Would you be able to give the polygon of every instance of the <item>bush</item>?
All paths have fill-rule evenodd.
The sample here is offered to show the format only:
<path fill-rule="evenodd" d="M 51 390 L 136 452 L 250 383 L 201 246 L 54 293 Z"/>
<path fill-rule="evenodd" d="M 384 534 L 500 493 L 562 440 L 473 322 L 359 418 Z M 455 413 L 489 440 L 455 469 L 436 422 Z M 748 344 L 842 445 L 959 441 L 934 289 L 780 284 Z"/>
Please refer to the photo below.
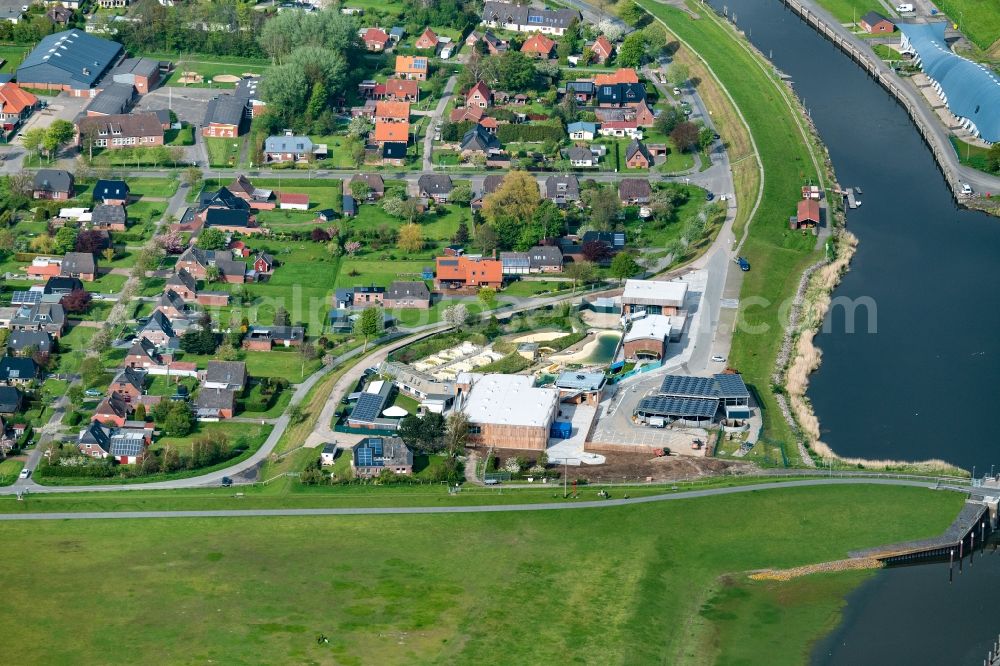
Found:
<path fill-rule="evenodd" d="M 539 142 L 552 141 L 559 144 L 564 138 L 564 131 L 560 124 L 504 124 L 497 127 L 497 136 L 502 143 L 517 142 Z"/>

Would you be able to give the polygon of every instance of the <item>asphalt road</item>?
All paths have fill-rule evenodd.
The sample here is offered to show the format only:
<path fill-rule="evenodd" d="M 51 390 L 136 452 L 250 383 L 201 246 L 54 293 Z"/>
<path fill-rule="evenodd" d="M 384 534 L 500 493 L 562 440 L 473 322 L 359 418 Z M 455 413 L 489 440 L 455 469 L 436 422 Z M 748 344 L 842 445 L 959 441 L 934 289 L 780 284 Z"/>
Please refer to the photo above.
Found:
<path fill-rule="evenodd" d="M 565 510 L 617 507 L 666 501 L 691 499 L 804 487 L 850 485 L 875 485 L 919 487 L 933 489 L 940 487 L 936 482 L 905 479 L 851 478 L 819 478 L 754 485 L 688 491 L 642 497 L 562 503 L 466 506 L 338 508 L 170 511 L 72 512 L 47 513 L 0 514 L 0 521 L 67 520 L 196 518 L 284 517 L 297 516 L 382 515 L 483 513 Z"/>

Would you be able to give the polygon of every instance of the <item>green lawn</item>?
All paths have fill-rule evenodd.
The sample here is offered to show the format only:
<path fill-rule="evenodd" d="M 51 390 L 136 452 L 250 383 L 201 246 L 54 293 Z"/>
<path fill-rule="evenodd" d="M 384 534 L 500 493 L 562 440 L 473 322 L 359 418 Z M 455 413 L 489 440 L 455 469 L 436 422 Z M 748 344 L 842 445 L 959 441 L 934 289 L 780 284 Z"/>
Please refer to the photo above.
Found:
<path fill-rule="evenodd" d="M 179 181 L 175 178 L 161 178 L 143 177 L 141 178 L 130 178 L 128 181 L 130 192 L 133 197 L 145 197 L 168 198 L 177 192 Z M 137 204 L 133 203 L 129 207 L 130 209 Z"/>
<path fill-rule="evenodd" d="M 271 430 L 271 426 L 240 422 L 222 421 L 219 422 L 198 422 L 193 432 L 185 437 L 161 437 L 153 442 L 152 449 L 163 449 L 169 446 L 175 447 L 182 452 L 189 450 L 196 438 L 207 433 L 223 433 L 229 437 L 230 445 L 239 438 L 244 436 L 252 448 L 256 448 L 264 441 Z"/>
<path fill-rule="evenodd" d="M 237 359 L 246 362 L 248 374 L 252 377 L 282 377 L 293 383 L 298 383 L 320 367 L 321 359 L 305 361 L 295 348 L 276 348 L 269 352 L 239 350 Z M 204 369 L 209 361 L 217 360 L 214 355 L 196 355 L 183 353 L 177 356 L 179 360 L 196 363 L 199 369 Z"/>
<path fill-rule="evenodd" d="M 818 3 L 829 11 L 836 19 L 842 23 L 850 23 L 859 20 L 865 14 L 870 11 L 877 11 L 885 15 L 885 10 L 877 0 L 818 0 Z"/>
<path fill-rule="evenodd" d="M 127 280 L 127 276 L 109 273 L 100 276 L 95 280 L 91 282 L 84 282 L 84 286 L 87 291 L 102 293 L 114 293 L 119 292 Z M 99 261 L 98 266 L 102 267 Z"/>
<path fill-rule="evenodd" d="M 341 269 L 334 284 L 337 288 L 369 285 L 386 286 L 396 280 L 421 280 L 422 269 L 427 266 L 433 265 L 434 261 L 420 260 L 382 260 L 374 261 L 368 257 L 344 258 L 341 263 Z"/>
<path fill-rule="evenodd" d="M 4 61 L 2 67 L 0 67 L 0 72 L 5 73 L 14 73 L 17 68 L 20 64 L 24 57 L 31 48 L 27 46 L 3 45 L 0 48 L 0 58 Z"/>
<path fill-rule="evenodd" d="M 23 461 L 10 459 L 0 462 L 0 486 L 8 486 L 16 481 L 20 472 L 24 465 Z"/>
<path fill-rule="evenodd" d="M 468 228 L 472 229 L 471 215 L 466 207 L 455 205 L 445 205 L 443 213 L 431 212 L 427 214 L 419 221 L 426 241 L 430 244 L 443 246 L 448 244 L 458 229 L 459 222 L 464 218 Z M 384 225 L 393 228 L 399 228 L 404 222 L 388 215 L 377 205 L 369 204 L 359 206 L 357 216 L 349 221 L 344 221 L 343 226 L 348 230 L 355 230 L 376 229 Z"/>
<path fill-rule="evenodd" d="M 167 145 L 178 146 L 187 146 L 194 145 L 195 141 L 194 134 L 194 129 L 191 125 L 186 125 L 180 129 L 171 129 L 166 131 L 164 139 Z"/>
<path fill-rule="evenodd" d="M 230 139 L 225 138 L 205 137 L 204 139 L 209 158 L 210 166 L 215 167 L 227 167 L 234 166 L 239 157 L 240 147 L 245 137 Z"/>
<path fill-rule="evenodd" d="M 936 0 L 935 4 L 948 15 L 952 22 L 960 24 L 960 30 L 979 47 L 985 50 L 991 48 L 1000 38 L 1000 4 L 991 0 Z M 994 49 L 994 55 L 998 55 Z"/>
<path fill-rule="evenodd" d="M 172 55 L 164 54 L 166 58 L 175 62 L 175 69 L 164 81 L 163 85 L 181 87 L 215 88 L 226 89 L 234 88 L 236 84 L 213 82 L 212 78 L 221 74 L 239 76 L 246 74 L 262 74 L 270 64 L 268 61 L 249 58 L 232 57 L 201 54 L 186 55 L 179 59 L 176 53 Z M 204 76 L 204 82 L 185 84 L 180 82 L 181 71 L 192 71 Z"/>
<path fill-rule="evenodd" d="M 952 144 L 961 163 L 984 172 L 990 173 L 989 149 L 979 146 L 975 146 L 965 142 L 951 135 L 950 139 Z"/>
<path fill-rule="evenodd" d="M 960 509 L 961 496 L 916 489 L 860 486 L 772 491 L 737 496 L 602 509 L 482 514 L 214 519 L 52 521 L 7 524 L 4 528 L 9 558 L 38 564 L 19 571 L 19 585 L 8 587 L 8 604 L 19 609 L 20 628 L 0 643 L 0 659 L 14 664 L 26 654 L 43 663 L 216 661 L 234 663 L 473 663 L 495 661 L 500 636 L 506 663 L 618 663 L 626 653 L 632 663 L 738 663 L 722 658 L 732 645 L 770 646 L 750 654 L 752 662 L 767 654 L 768 663 L 802 663 L 812 642 L 835 617 L 844 592 L 861 577 L 852 573 L 847 584 L 785 595 L 764 621 L 733 622 L 705 610 L 721 575 L 764 567 L 786 567 L 843 557 L 849 549 L 938 534 Z M 16 510 L 53 502 L 73 505 L 74 497 L 33 497 Z M 89 566 L 75 568 L 71 582 L 58 572 L 68 556 Z M 221 492 L 212 506 L 241 506 L 230 490 Z M 489 563 L 489 576 L 465 572 L 476 563 Z M 714 528 L 720 515 L 740 515 L 741 520 Z"/>
<path fill-rule="evenodd" d="M 795 293 L 802 270 L 818 256 L 814 249 L 815 239 L 790 232 L 785 221 L 795 208 L 800 186 L 808 181 L 816 182 L 817 175 L 804 140 L 796 128 L 796 120 L 775 83 L 772 68 L 755 60 L 736 40 L 732 31 L 711 12 L 701 12 L 702 18 L 696 21 L 680 10 L 649 0 L 637 0 L 639 4 L 667 23 L 668 27 L 699 52 L 727 88 L 753 134 L 766 175 L 761 204 L 750 226 L 750 234 L 743 251 L 753 268 L 745 274 L 740 299 L 760 303 L 740 311 L 741 323 L 734 335 L 729 361 L 762 396 L 764 421 L 770 437 L 783 442 L 791 441 L 790 432 L 774 401 L 770 383 L 787 313 L 782 314 L 784 302 Z M 756 184 L 751 191 L 743 174 L 737 177 L 737 192 L 744 207 L 749 210 L 756 195 Z M 786 447 L 786 453 L 795 457 L 794 447 Z"/>

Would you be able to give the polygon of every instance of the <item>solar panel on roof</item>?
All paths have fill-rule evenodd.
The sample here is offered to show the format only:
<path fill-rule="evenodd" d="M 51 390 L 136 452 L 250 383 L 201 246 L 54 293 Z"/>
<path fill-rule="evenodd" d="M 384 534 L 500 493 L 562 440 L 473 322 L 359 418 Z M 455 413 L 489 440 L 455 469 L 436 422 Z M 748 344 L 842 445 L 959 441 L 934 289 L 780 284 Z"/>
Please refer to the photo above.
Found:
<path fill-rule="evenodd" d="M 712 418 L 718 409 L 718 399 L 697 399 L 675 398 L 664 396 L 651 396 L 642 399 L 636 409 L 637 412 L 647 415 L 653 415 L 673 417 Z"/>
<path fill-rule="evenodd" d="M 375 393 L 363 393 L 359 398 L 351 414 L 351 419 L 361 421 L 372 421 L 377 418 L 383 408 L 385 396 Z"/>
<path fill-rule="evenodd" d="M 718 397 L 717 385 L 712 378 L 675 375 L 666 375 L 661 384 L 660 393 L 672 396 L 699 397 Z"/>
<path fill-rule="evenodd" d="M 42 292 L 38 291 L 14 291 L 12 298 L 12 305 L 33 305 L 41 302 Z"/>

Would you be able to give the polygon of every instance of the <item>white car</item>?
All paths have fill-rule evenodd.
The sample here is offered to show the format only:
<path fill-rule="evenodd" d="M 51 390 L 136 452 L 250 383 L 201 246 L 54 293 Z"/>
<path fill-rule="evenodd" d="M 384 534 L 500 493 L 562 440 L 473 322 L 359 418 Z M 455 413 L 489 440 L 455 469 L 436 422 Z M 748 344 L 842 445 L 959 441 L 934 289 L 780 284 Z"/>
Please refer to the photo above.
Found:
<path fill-rule="evenodd" d="M 914 12 L 914 5 L 909 3 L 904 3 L 896 6 L 895 9 L 898 12 Z"/>
<path fill-rule="evenodd" d="M 21 479 L 26 479 L 30 476 L 31 472 L 29 469 L 25 468 L 23 469 L 22 469 L 19 475 L 20 480 Z"/>
<path fill-rule="evenodd" d="M 676 95 L 680 95 L 681 93 L 681 91 L 679 87 L 674 87 L 673 90 L 673 94 Z"/>
<path fill-rule="evenodd" d="M 961 183 L 961 193 L 967 196 L 973 194 L 973 189 L 970 185 L 966 183 Z"/>
<path fill-rule="evenodd" d="M 711 357 L 711 361 L 714 362 L 719 363 L 723 363 L 726 361 L 725 357 L 719 355 L 715 355 Z"/>

